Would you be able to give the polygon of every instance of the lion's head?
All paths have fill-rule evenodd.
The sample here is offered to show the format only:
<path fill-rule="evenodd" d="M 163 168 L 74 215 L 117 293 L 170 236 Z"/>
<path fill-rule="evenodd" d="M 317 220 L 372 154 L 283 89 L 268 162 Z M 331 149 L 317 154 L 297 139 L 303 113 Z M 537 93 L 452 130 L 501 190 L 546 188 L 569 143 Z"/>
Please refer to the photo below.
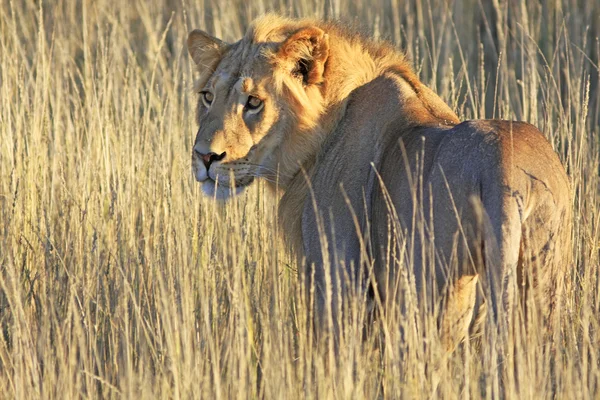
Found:
<path fill-rule="evenodd" d="M 262 18 L 251 27 L 241 40 L 229 45 L 199 30 L 191 31 L 188 40 L 188 50 L 200 73 L 196 86 L 199 97 L 197 105 L 197 119 L 199 126 L 193 149 L 192 165 L 194 177 L 201 182 L 205 194 L 223 199 L 241 191 L 259 176 L 284 187 L 298 170 L 318 137 L 318 120 L 323 110 L 323 74 L 329 51 L 328 36 L 319 28 L 290 21 L 283 23 L 281 17 Z"/>

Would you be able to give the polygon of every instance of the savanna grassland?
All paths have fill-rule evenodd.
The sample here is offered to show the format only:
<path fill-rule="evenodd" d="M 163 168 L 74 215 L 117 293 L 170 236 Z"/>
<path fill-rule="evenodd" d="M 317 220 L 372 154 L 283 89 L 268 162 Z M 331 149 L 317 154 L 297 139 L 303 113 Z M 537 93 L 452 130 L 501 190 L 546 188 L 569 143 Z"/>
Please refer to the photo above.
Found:
<path fill-rule="evenodd" d="M 239 0 L 55 1 L 0 0 L 0 398 L 30 399 L 71 398 L 511 398 L 600 398 L 600 294 L 598 288 L 600 245 L 600 3 L 596 0 L 490 0 L 371 0 L 269 0 L 248 2 Z M 390 315 L 377 320 L 363 340 L 363 301 L 357 298 L 338 353 L 314 345 L 304 287 L 297 274 L 298 266 L 280 239 L 273 194 L 260 184 L 223 206 L 205 198 L 191 175 L 190 155 L 195 133 L 193 68 L 184 43 L 191 28 L 201 28 L 230 42 L 239 39 L 253 18 L 270 10 L 293 16 L 320 16 L 358 23 L 373 36 L 392 41 L 410 55 L 421 79 L 442 96 L 463 119 L 495 117 L 528 121 L 538 126 L 552 143 L 571 177 L 574 215 L 572 258 L 558 344 L 550 351 L 541 327 L 517 317 L 513 331 L 490 326 L 477 346 L 466 343 L 448 357 L 444 356 L 433 317 L 422 314 L 416 305 L 403 315 Z"/>

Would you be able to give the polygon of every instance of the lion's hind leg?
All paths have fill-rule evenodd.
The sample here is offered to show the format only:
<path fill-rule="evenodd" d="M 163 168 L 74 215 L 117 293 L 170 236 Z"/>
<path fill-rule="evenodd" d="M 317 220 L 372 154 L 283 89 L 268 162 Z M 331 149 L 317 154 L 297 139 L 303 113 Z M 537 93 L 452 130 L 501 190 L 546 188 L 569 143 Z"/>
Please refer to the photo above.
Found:
<path fill-rule="evenodd" d="M 478 275 L 467 275 L 461 277 L 451 285 L 448 291 L 442 316 L 440 329 L 442 344 L 448 353 L 452 352 L 464 339 L 468 337 L 471 324 L 475 310 L 477 289 L 479 279 Z"/>

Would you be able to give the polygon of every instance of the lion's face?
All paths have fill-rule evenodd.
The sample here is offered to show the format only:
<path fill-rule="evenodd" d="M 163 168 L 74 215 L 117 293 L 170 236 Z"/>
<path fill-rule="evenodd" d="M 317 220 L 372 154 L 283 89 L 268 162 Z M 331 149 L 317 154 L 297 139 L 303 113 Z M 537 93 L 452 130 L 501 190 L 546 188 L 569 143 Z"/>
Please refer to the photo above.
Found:
<path fill-rule="evenodd" d="M 280 146 L 282 138 L 281 132 L 285 131 L 285 119 L 276 95 L 272 91 L 272 77 L 262 72 L 269 69 L 264 59 L 254 59 L 250 64 L 242 65 L 240 61 L 231 56 L 226 56 L 207 82 L 200 90 L 197 108 L 197 117 L 199 126 L 193 150 L 193 172 L 196 179 L 202 183 L 203 192 L 209 196 L 227 197 L 232 187 L 239 193 L 258 176 L 266 173 L 265 169 L 272 163 L 268 159 L 276 148 Z"/>
<path fill-rule="evenodd" d="M 308 75 L 318 64 L 313 56 L 311 68 L 302 64 L 314 53 L 315 45 L 308 40 L 294 40 L 295 46 L 302 45 L 302 55 L 298 55 L 298 49 L 289 49 L 289 37 L 280 43 L 263 41 L 257 43 L 255 38 L 245 38 L 232 45 L 228 45 L 198 30 L 191 32 L 188 42 L 190 52 L 201 73 L 198 89 L 197 120 L 199 126 L 192 154 L 193 175 L 202 185 L 203 192 L 209 196 L 224 199 L 241 192 L 258 176 L 274 182 L 289 173 L 287 164 L 297 164 L 300 160 L 282 159 L 282 154 L 301 154 L 285 147 L 299 145 L 298 128 L 306 129 L 307 115 L 312 119 L 318 118 L 318 113 L 314 113 L 315 104 L 321 104 L 322 98 L 321 93 Z"/>

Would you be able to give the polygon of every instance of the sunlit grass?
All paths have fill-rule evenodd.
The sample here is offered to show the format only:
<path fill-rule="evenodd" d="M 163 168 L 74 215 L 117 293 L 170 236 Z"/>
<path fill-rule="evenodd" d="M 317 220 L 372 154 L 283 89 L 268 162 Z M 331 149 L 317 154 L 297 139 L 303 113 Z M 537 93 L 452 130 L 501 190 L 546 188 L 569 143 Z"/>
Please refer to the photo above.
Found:
<path fill-rule="evenodd" d="M 115 1 L 0 1 L 0 397 L 21 399 L 89 397 L 256 398 L 377 398 L 482 397 L 539 398 L 598 398 L 600 391 L 600 295 L 597 287 L 600 246 L 600 100 L 598 95 L 600 71 L 600 3 L 592 1 L 489 2 L 467 1 L 375 1 L 227 2 Z M 530 121 L 542 129 L 558 152 L 572 180 L 574 204 L 572 287 L 567 294 L 561 341 L 555 353 L 546 352 L 535 329 L 515 335 L 489 333 L 478 352 L 466 345 L 443 360 L 433 320 L 427 318 L 418 329 L 404 316 L 391 314 L 385 323 L 375 323 L 369 336 L 362 341 L 361 301 L 355 300 L 355 320 L 348 324 L 343 346 L 333 363 L 331 349 L 315 347 L 309 324 L 307 293 L 297 275 L 297 264 L 280 240 L 274 195 L 259 184 L 224 206 L 203 197 L 190 172 L 190 154 L 195 132 L 192 66 L 184 42 L 191 28 L 203 28 L 226 40 L 237 40 L 254 17 L 273 9 L 288 15 L 335 16 L 358 22 L 373 35 L 392 40 L 410 54 L 422 80 L 437 91 L 464 119 L 497 117 Z"/>

